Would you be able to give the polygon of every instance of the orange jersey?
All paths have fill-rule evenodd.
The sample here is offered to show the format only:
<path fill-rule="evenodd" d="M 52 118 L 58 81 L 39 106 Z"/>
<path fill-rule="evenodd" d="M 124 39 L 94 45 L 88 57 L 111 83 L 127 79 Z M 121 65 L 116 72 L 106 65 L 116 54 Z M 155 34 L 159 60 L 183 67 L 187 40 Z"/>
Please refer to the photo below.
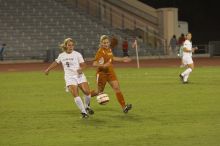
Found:
<path fill-rule="evenodd" d="M 96 54 L 95 58 L 95 62 L 96 61 L 100 64 L 104 64 L 108 62 L 112 63 L 111 64 L 109 67 L 104 67 L 106 68 L 100 67 L 98 67 L 97 72 L 109 73 L 113 73 L 114 72 L 112 64 L 113 61 L 113 54 L 111 48 L 107 49 L 101 48 L 100 47 Z"/>

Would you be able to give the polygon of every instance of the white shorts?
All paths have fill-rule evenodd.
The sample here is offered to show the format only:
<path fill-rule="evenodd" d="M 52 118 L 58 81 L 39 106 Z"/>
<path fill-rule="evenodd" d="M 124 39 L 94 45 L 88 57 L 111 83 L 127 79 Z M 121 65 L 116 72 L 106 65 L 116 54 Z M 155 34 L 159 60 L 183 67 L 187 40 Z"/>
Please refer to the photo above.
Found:
<path fill-rule="evenodd" d="M 65 76 L 66 87 L 68 87 L 70 85 L 78 85 L 84 82 L 87 82 L 87 80 L 84 74 L 80 74 L 80 75 L 69 76 Z"/>
<path fill-rule="evenodd" d="M 183 56 L 182 60 L 184 65 L 193 64 L 193 61 L 191 56 Z"/>

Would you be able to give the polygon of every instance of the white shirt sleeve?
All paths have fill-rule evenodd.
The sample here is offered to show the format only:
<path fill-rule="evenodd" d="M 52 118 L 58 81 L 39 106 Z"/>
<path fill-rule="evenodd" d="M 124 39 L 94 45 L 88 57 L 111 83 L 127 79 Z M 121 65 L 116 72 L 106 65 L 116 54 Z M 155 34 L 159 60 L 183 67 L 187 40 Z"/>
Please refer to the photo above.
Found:
<path fill-rule="evenodd" d="M 54 60 L 59 64 L 61 63 L 61 55 L 59 54 L 58 58 Z"/>
<path fill-rule="evenodd" d="M 78 55 L 78 62 L 80 63 L 84 63 L 84 60 L 81 54 L 79 52 Z"/>

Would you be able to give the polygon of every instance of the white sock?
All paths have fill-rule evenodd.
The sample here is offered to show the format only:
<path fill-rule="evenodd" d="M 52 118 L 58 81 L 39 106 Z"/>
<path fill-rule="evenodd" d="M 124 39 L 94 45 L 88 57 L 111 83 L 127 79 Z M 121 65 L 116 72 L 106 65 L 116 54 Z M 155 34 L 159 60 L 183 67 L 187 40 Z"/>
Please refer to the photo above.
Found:
<path fill-rule="evenodd" d="M 184 76 L 189 75 L 192 71 L 192 69 L 190 68 L 188 68 L 180 75 Z"/>
<path fill-rule="evenodd" d="M 85 108 L 89 107 L 90 103 L 91 95 L 85 95 Z"/>
<path fill-rule="evenodd" d="M 189 75 L 185 75 L 183 79 L 184 82 L 187 82 Z"/>
<path fill-rule="evenodd" d="M 74 100 L 76 104 L 82 113 L 86 113 L 86 111 L 82 101 L 80 97 L 78 96 L 79 97 L 75 97 Z"/>
<path fill-rule="evenodd" d="M 188 70 L 187 68 L 185 72 L 184 70 L 184 75 L 185 73 L 184 78 L 184 82 L 187 82 L 189 76 L 192 71 L 191 67 L 190 69 L 189 67 Z"/>

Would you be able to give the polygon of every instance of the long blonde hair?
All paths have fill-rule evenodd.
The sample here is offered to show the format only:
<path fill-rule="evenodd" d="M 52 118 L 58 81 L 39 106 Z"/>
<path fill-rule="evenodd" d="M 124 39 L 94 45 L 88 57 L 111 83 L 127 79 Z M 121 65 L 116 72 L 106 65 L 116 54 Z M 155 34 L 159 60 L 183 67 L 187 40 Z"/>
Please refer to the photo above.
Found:
<path fill-rule="evenodd" d="M 110 41 L 109 37 L 106 35 L 102 35 L 100 38 L 99 47 L 101 47 L 102 41 L 106 39 L 108 39 Z"/>
<path fill-rule="evenodd" d="M 62 42 L 64 43 L 60 44 L 60 49 L 61 47 L 62 51 L 66 51 L 67 49 L 67 44 L 68 42 L 72 42 L 74 45 L 75 47 L 76 43 L 72 38 L 67 38 Z"/>

